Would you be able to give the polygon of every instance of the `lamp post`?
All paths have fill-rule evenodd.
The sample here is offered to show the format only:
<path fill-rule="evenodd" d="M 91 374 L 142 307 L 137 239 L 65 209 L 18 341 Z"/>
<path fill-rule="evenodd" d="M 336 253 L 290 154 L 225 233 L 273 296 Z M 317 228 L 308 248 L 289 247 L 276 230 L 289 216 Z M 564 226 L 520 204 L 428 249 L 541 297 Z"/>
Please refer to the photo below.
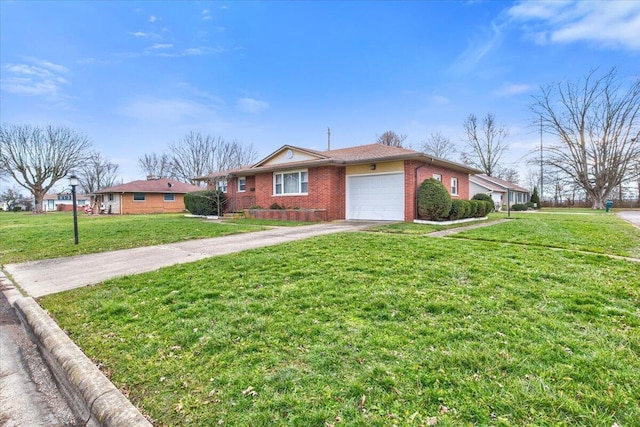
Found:
<path fill-rule="evenodd" d="M 74 224 L 74 232 L 75 244 L 78 245 L 78 236 L 77 213 L 76 187 L 78 184 L 78 180 L 77 175 L 73 174 L 69 176 L 69 182 L 71 187 L 72 197 L 73 216 Z"/>

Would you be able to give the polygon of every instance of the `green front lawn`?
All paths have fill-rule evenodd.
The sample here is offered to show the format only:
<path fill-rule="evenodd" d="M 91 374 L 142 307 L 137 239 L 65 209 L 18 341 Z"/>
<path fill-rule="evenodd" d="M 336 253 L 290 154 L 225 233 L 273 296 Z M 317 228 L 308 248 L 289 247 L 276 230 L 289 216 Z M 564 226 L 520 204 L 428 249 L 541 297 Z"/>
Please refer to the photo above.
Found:
<path fill-rule="evenodd" d="M 469 230 L 450 236 L 455 238 L 514 243 L 547 247 L 567 249 L 640 258 L 640 229 L 632 227 L 627 223 L 611 214 L 607 215 L 599 214 L 576 214 L 572 215 L 560 214 L 525 213 L 515 213 L 511 212 L 512 220 L 492 227 Z"/>
<path fill-rule="evenodd" d="M 533 233 L 528 238 L 532 245 L 382 233 L 349 233 L 327 236 L 195 262 L 42 298 L 41 303 L 91 359 L 100 362 L 115 384 L 158 425 L 345 426 L 442 425 L 557 425 L 634 426 L 640 415 L 640 263 L 611 259 L 600 255 L 548 250 L 551 241 L 587 241 L 594 228 L 591 223 L 565 224 L 575 236 L 557 239 L 543 227 L 562 228 L 557 218 L 525 216 L 521 219 L 484 229 L 488 233 L 502 227 L 523 227 Z M 632 235 L 637 249 L 640 243 L 631 226 L 621 227 L 615 221 L 609 226 L 613 241 L 623 241 L 622 235 Z M 633 251 L 627 244 L 616 244 L 614 251 Z M 534 237 L 539 228 L 545 237 Z"/>
<path fill-rule="evenodd" d="M 195 218 L 188 218 L 180 214 L 135 215 L 90 215 L 78 214 L 79 245 L 74 245 L 73 216 L 71 212 L 36 215 L 29 213 L 8 213 L 0 213 L 0 234 L 2 243 L 0 247 L 0 264 L 16 263 L 25 261 L 59 257 L 170 243 L 187 240 L 214 237 L 263 229 L 263 225 L 245 224 L 222 224 Z"/>

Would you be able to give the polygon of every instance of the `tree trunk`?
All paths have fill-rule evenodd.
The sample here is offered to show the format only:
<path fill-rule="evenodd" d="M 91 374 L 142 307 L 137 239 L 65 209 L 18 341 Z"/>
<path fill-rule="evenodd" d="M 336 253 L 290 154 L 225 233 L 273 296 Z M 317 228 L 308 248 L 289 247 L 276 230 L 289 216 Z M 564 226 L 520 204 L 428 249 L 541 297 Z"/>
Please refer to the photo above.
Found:
<path fill-rule="evenodd" d="M 44 212 L 43 208 L 43 204 L 44 198 L 46 192 L 42 190 L 37 191 L 33 190 L 33 194 L 35 199 L 34 213 L 36 214 L 40 214 Z"/>
<path fill-rule="evenodd" d="M 591 200 L 592 198 L 592 209 L 603 209 L 605 208 L 604 203 L 604 199 L 603 195 L 599 194 L 593 194 Z"/>

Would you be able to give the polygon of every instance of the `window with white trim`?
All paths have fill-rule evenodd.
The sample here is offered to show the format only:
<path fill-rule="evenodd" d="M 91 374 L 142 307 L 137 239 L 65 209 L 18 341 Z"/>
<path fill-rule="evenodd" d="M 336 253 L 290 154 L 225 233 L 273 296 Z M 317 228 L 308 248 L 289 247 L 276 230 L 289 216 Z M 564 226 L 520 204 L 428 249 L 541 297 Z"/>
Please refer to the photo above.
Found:
<path fill-rule="evenodd" d="M 216 190 L 220 191 L 224 193 L 227 193 L 227 181 L 225 178 L 224 180 L 220 180 L 216 181 Z"/>
<path fill-rule="evenodd" d="M 164 193 L 164 201 L 168 201 L 172 202 L 175 201 L 175 197 L 174 193 Z"/>
<path fill-rule="evenodd" d="M 439 174 L 433 174 L 433 178 L 441 182 L 442 182 L 442 176 Z"/>
<path fill-rule="evenodd" d="M 146 199 L 146 193 L 133 193 L 133 200 L 136 201 L 145 201 Z"/>
<path fill-rule="evenodd" d="M 458 195 L 458 180 L 456 177 L 452 177 L 451 180 L 451 194 L 454 195 Z"/>
<path fill-rule="evenodd" d="M 245 192 L 246 190 L 246 177 L 239 177 L 238 180 L 238 192 Z"/>
<path fill-rule="evenodd" d="M 300 170 L 302 171 L 281 172 L 273 174 L 274 186 L 274 195 L 301 194 L 308 194 L 308 170 Z"/>

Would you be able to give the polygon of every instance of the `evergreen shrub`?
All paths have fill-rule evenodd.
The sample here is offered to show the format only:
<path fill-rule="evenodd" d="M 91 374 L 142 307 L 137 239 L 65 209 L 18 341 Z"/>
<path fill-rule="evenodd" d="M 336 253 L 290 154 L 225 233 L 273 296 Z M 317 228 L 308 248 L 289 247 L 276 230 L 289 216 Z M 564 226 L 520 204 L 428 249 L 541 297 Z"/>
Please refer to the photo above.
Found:
<path fill-rule="evenodd" d="M 449 220 L 457 220 L 463 218 L 465 214 L 466 210 L 464 203 L 466 201 L 460 200 L 452 200 L 451 208 L 448 217 Z"/>
<path fill-rule="evenodd" d="M 196 191 L 185 194 L 184 199 L 185 208 L 193 215 L 220 215 L 224 212 L 224 208 L 226 201 L 226 195 L 222 192 L 218 190 L 204 190 L 202 191 Z"/>
<path fill-rule="evenodd" d="M 448 218 L 452 203 L 450 195 L 442 183 L 434 178 L 430 178 L 422 182 L 418 191 L 418 213 L 421 218 L 436 221 Z"/>
<path fill-rule="evenodd" d="M 535 186 L 532 194 L 530 200 L 531 203 L 535 204 L 534 208 L 536 209 L 540 209 L 541 207 L 539 194 L 537 188 Z"/>

